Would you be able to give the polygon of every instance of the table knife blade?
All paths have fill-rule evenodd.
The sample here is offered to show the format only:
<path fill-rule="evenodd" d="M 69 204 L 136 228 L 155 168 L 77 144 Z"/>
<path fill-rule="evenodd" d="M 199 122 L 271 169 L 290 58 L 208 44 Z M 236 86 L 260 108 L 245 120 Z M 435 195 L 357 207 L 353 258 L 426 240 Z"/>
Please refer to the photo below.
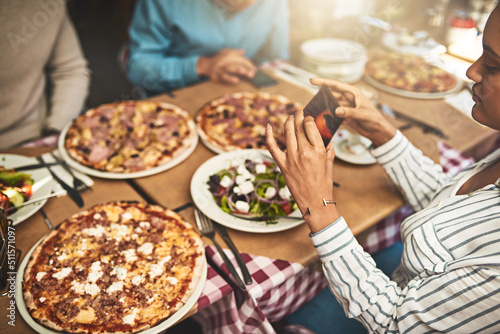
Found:
<path fill-rule="evenodd" d="M 240 253 L 232 241 L 227 231 L 225 226 L 215 222 L 213 222 L 214 227 L 224 241 L 233 253 L 238 264 L 242 272 L 245 284 L 250 285 L 253 281 L 251 276 L 246 265 L 246 264 L 242 258 Z"/>
<path fill-rule="evenodd" d="M 67 193 L 70 198 L 76 203 L 78 207 L 82 208 L 84 206 L 84 202 L 82 197 L 78 191 L 70 186 L 61 179 L 52 171 L 50 167 L 47 167 L 47 169 L 51 174 L 54 179 L 58 182 Z M 45 163 L 42 157 L 37 157 L 38 161 L 40 161 L 40 163 Z"/>
<path fill-rule="evenodd" d="M 44 168 L 48 167 L 62 164 L 62 162 L 53 162 L 49 163 L 43 163 L 26 165 L 17 167 L 16 167 L 11 168 L 18 172 L 21 171 L 31 170 L 35 169 Z"/>

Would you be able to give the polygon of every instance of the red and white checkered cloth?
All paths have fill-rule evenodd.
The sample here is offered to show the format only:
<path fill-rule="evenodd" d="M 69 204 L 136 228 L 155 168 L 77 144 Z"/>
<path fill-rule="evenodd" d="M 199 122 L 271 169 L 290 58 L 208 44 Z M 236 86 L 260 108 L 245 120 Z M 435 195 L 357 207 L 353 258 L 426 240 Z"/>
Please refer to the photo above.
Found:
<path fill-rule="evenodd" d="M 399 230 L 401 222 L 414 212 L 409 205 L 405 205 L 404 207 L 377 223 L 372 231 L 367 237 L 365 244 L 363 246 L 368 253 L 374 253 L 383 249 L 395 243 L 400 239 Z M 474 159 L 466 156 L 459 151 L 442 142 L 438 142 L 438 147 L 440 154 L 440 163 L 443 167 L 443 171 L 450 176 L 456 175 L 460 171 L 474 163 Z"/>
<path fill-rule="evenodd" d="M 320 292 L 327 285 L 323 274 L 311 268 L 295 263 L 242 253 L 243 258 L 254 281 L 251 285 L 247 285 L 247 291 L 235 290 L 231 293 L 226 292 L 230 285 L 221 281 L 222 277 L 210 276 L 210 269 L 207 283 L 198 302 L 198 311 L 193 317 L 202 327 L 204 333 L 275 333 L 271 323 L 281 319 L 299 308 Z M 222 259 L 214 247 L 206 246 L 206 252 L 216 265 L 229 275 L 228 271 Z M 233 255 L 229 250 L 225 250 L 226 254 L 241 276 L 241 273 Z M 213 280 L 219 280 L 215 285 Z"/>

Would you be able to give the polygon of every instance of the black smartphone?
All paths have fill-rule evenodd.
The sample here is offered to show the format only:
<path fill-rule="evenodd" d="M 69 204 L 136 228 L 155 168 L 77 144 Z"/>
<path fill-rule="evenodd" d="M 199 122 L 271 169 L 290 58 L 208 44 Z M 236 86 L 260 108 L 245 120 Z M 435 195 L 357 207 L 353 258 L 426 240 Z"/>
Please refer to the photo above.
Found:
<path fill-rule="evenodd" d="M 277 84 L 279 82 L 273 78 L 260 70 L 257 70 L 254 77 L 248 80 L 252 83 L 252 84 L 258 88 L 262 88 L 272 86 Z"/>
<path fill-rule="evenodd" d="M 317 93 L 304 108 L 304 115 L 313 117 L 320 133 L 326 146 L 342 123 L 344 119 L 335 115 L 335 111 L 340 105 L 330 91 L 325 85 L 322 85 Z"/>

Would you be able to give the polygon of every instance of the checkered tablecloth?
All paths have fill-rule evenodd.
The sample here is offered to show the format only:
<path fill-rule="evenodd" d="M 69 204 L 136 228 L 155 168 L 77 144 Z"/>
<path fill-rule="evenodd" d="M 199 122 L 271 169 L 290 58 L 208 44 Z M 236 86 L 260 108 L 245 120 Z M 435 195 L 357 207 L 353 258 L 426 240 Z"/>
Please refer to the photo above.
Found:
<path fill-rule="evenodd" d="M 271 323 L 279 320 L 299 308 L 307 302 L 326 286 L 326 281 L 321 273 L 311 268 L 295 263 L 242 253 L 242 256 L 254 281 L 251 285 L 247 285 L 247 291 L 243 292 L 236 287 L 232 289 L 221 277 L 216 274 L 213 268 L 209 268 L 207 283 L 198 302 L 198 311 L 193 317 L 202 327 L 204 333 L 275 333 Z M 228 270 L 214 247 L 206 246 L 207 255 L 225 274 L 229 275 Z M 233 255 L 229 250 L 225 250 L 226 254 L 240 274 L 241 273 Z"/>

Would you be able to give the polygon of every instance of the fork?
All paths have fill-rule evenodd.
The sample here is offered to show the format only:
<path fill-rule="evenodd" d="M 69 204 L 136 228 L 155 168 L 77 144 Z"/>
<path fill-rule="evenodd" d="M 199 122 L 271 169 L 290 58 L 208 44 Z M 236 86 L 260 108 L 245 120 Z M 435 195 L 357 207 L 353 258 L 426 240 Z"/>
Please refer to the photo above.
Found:
<path fill-rule="evenodd" d="M 199 210 L 195 209 L 195 213 L 196 221 L 197 226 L 203 236 L 209 238 L 213 243 L 217 249 L 228 269 L 242 290 L 245 291 L 246 287 L 241 278 L 238 274 L 235 268 L 218 243 L 215 239 L 215 230 L 213 225 L 211 221 L 202 213 Z"/>
<path fill-rule="evenodd" d="M 56 156 L 55 156 L 53 152 L 50 152 L 51 156 L 57 161 L 61 161 L 63 166 L 68 173 L 73 177 L 73 186 L 78 192 L 82 193 L 93 190 L 90 186 L 87 185 L 87 184 L 77 177 L 75 175 L 72 170 L 67 164 L 65 161 L 62 161 Z"/>

